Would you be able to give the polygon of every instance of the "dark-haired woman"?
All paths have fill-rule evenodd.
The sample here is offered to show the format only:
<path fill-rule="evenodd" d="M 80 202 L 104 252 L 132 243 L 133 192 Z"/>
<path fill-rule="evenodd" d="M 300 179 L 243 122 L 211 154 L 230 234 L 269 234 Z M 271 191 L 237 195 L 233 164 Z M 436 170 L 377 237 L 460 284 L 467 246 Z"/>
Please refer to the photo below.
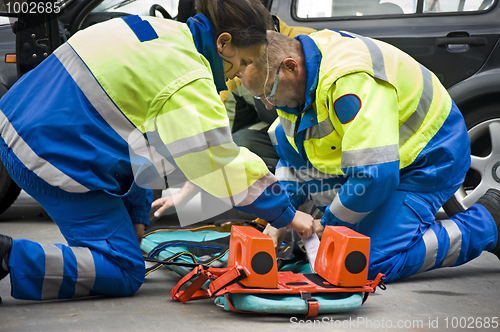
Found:
<path fill-rule="evenodd" d="M 245 149 L 240 149 L 232 142 L 226 114 L 217 92 L 225 87 L 225 80 L 242 75 L 247 65 L 258 57 L 266 43 L 266 28 L 260 2 L 255 0 L 203 0 L 198 3 L 199 13 L 186 24 L 150 17 L 126 16 L 95 25 L 77 33 L 36 68 L 22 78 L 0 101 L 0 155 L 11 176 L 23 189 L 40 203 L 59 227 L 68 244 L 42 244 L 0 235 L 0 279 L 10 274 L 13 298 L 37 300 L 71 298 L 98 294 L 125 296 L 135 293 L 144 281 L 144 264 L 138 240 L 147 222 L 152 197 L 150 189 L 164 183 L 164 178 L 179 168 L 191 182 L 228 203 L 267 220 L 277 227 L 290 226 L 306 238 L 313 231 L 312 217 L 295 211 L 281 186 L 269 172 L 262 161 Z"/>

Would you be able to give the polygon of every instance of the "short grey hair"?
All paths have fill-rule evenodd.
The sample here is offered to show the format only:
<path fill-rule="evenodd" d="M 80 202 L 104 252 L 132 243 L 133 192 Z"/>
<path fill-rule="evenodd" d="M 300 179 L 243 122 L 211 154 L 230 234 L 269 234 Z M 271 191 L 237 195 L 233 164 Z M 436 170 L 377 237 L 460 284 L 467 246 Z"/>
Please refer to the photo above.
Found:
<path fill-rule="evenodd" d="M 277 32 L 271 31 L 267 32 L 268 43 L 261 55 L 253 63 L 256 68 L 266 83 L 270 75 L 276 72 L 279 65 L 285 58 L 300 54 L 301 43 L 289 37 Z"/>

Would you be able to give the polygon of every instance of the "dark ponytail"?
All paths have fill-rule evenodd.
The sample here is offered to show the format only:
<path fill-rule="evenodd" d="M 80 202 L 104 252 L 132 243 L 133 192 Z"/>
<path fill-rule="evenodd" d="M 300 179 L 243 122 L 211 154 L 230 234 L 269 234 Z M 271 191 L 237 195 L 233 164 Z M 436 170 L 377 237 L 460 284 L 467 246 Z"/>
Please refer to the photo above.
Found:
<path fill-rule="evenodd" d="M 267 44 L 266 30 L 268 19 L 270 15 L 269 11 L 261 4 L 260 0 L 196 0 L 196 11 L 202 14 L 209 19 L 213 26 L 217 37 L 224 32 L 230 33 L 232 37 L 232 43 L 237 47 L 248 47 L 257 44 Z"/>

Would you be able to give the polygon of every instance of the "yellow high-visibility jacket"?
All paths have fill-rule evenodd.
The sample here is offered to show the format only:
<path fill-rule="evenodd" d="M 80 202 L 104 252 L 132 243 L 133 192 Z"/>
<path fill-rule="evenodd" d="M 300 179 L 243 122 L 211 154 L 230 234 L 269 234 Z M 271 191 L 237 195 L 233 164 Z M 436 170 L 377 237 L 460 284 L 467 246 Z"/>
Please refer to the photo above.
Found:
<path fill-rule="evenodd" d="M 309 194 L 317 206 L 325 210 L 324 224 L 330 224 L 337 220 L 354 224 L 360 221 L 391 195 L 396 189 L 424 191 L 445 187 L 459 173 L 468 168 L 469 156 L 455 147 L 468 144 L 454 144 L 451 139 L 442 139 L 436 135 L 449 115 L 453 103 L 449 95 L 436 76 L 405 53 L 386 43 L 345 32 L 325 30 L 305 36 L 298 36 L 304 51 L 307 74 L 306 102 L 303 108 L 292 109 L 285 107 L 278 110 L 279 119 L 270 127 L 270 135 L 281 158 L 276 171 L 277 178 L 285 184 L 296 206 L 300 206 Z M 434 138 L 439 144 L 430 143 Z M 459 136 L 457 140 L 468 139 Z M 463 126 L 463 121 L 456 124 Z"/>
<path fill-rule="evenodd" d="M 233 142 L 226 113 L 218 94 L 225 86 L 222 61 L 215 51 L 215 34 L 209 20 L 200 14 L 189 20 L 188 24 L 150 17 L 126 16 L 92 26 L 75 34 L 40 65 L 21 79 L 0 102 L 1 135 L 23 167 L 28 169 L 24 176 L 30 178 L 28 182 L 49 194 L 78 193 L 100 190 L 119 196 L 127 195 L 133 182 L 145 188 L 163 187 L 165 178 L 178 167 L 191 182 L 231 205 L 256 215 L 280 227 L 288 224 L 293 218 L 295 211 L 283 189 L 261 159 L 246 149 L 237 147 Z"/>

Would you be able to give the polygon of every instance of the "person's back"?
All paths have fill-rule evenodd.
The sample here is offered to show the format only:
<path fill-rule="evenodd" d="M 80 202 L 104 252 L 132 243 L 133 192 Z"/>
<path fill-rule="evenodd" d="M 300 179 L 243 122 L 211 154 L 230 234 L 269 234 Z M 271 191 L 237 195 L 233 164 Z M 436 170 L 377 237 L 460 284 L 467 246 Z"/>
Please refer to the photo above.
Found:
<path fill-rule="evenodd" d="M 309 195 L 324 212 L 317 232 L 328 226 L 346 226 L 371 238 L 369 279 L 380 273 L 385 274 L 387 283 L 435 268 L 461 265 L 475 258 L 485 249 L 500 256 L 500 245 L 497 240 L 500 221 L 500 191 L 491 189 L 467 210 L 442 221 L 435 220 L 436 212 L 460 186 L 470 165 L 469 141 L 463 118 L 459 110 L 435 75 L 401 51 L 385 43 L 346 32 L 324 30 L 293 40 L 268 31 L 269 47 L 248 70 L 242 82 L 254 94 L 264 101 L 268 110 L 277 104 L 279 120 L 271 129 L 280 159 L 276 173 L 285 186 L 295 206 L 302 204 Z"/>
<path fill-rule="evenodd" d="M 310 159 L 319 170 L 326 165 L 337 166 L 341 175 L 341 157 L 346 158 L 350 150 L 362 150 L 369 155 L 370 150 L 384 149 L 384 157 L 399 161 L 399 168 L 403 169 L 414 163 L 417 158 L 433 160 L 432 164 L 446 163 L 446 167 L 439 169 L 435 179 L 430 183 L 415 182 L 407 183 L 408 188 L 425 190 L 428 185 L 438 189 L 449 184 L 447 175 L 462 169 L 468 165 L 468 157 L 461 151 L 456 151 L 451 143 L 446 140 L 440 142 L 440 148 L 425 148 L 432 138 L 435 142 L 440 137 L 434 137 L 449 115 L 452 101 L 447 91 L 436 76 L 405 53 L 389 44 L 349 33 L 341 33 L 325 30 L 310 35 L 325 56 L 322 56 L 315 107 L 319 122 L 330 117 L 335 131 L 330 133 L 335 150 L 324 144 L 326 150 L 316 146 L 316 153 L 311 150 Z M 343 95 L 348 90 L 359 98 L 359 112 L 350 118 L 348 102 L 355 96 L 347 97 Z M 313 153 L 329 156 L 325 164 L 317 158 L 312 157 Z M 378 89 L 373 82 L 374 78 L 380 85 L 389 84 L 391 89 Z M 330 115 L 332 102 L 337 106 L 335 116 Z M 443 160 L 443 154 L 450 156 L 452 160 Z M 467 137 L 461 137 L 462 143 L 467 144 Z M 464 131 L 460 126 L 456 131 Z M 386 128 L 386 130 L 376 130 L 376 128 Z M 304 142 L 306 150 L 309 143 Z M 408 169 L 403 176 L 412 170 Z M 434 141 L 433 146 L 438 146 Z M 344 108 L 344 114 L 340 111 Z"/>
<path fill-rule="evenodd" d="M 74 181 L 64 177 L 70 184 L 58 183 L 63 179 L 55 173 L 39 175 L 48 183 L 60 184 L 63 189 L 78 187 L 80 191 L 98 190 L 103 189 L 115 194 L 125 194 L 134 180 L 133 170 L 130 166 L 130 153 L 128 144 L 132 145 L 137 127 L 146 132 L 155 131 L 154 119 L 183 107 L 174 97 L 178 90 L 197 80 L 213 81 L 209 63 L 197 52 L 187 25 L 170 20 L 150 18 L 145 21 L 135 15 L 123 18 L 117 18 L 78 32 L 37 67 L 22 78 L 23 84 L 15 85 L 0 102 L 1 108 L 18 134 L 17 139 L 23 139 L 40 159 L 40 163 L 49 162 Z M 207 99 L 215 100 L 216 96 L 208 82 L 204 93 Z M 55 112 L 53 102 L 39 103 L 47 96 L 55 100 L 58 106 Z M 146 25 L 150 35 L 139 35 Z M 31 98 L 25 98 L 25 89 L 31 89 Z M 20 110 L 37 109 L 26 116 Z M 197 89 L 203 91 L 204 84 L 197 84 Z M 137 23 L 136 32 L 130 27 Z M 144 39 L 155 40 L 147 44 Z M 118 53 L 119 57 L 107 56 Z M 153 71 L 150 63 L 156 64 Z M 126 22 L 134 18 L 134 23 Z"/>

